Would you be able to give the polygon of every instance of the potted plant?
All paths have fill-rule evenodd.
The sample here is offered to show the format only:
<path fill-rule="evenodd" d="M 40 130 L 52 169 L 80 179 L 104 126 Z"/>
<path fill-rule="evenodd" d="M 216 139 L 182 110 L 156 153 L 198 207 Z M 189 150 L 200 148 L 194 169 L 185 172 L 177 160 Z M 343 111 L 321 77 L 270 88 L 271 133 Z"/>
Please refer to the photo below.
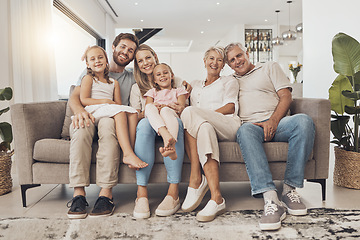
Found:
<path fill-rule="evenodd" d="M 359 135 L 360 113 L 360 107 L 357 103 L 360 98 L 360 43 L 353 38 L 343 33 L 337 33 L 332 40 L 332 51 L 334 66 L 334 71 L 339 74 L 333 82 L 329 90 L 329 99 L 331 103 L 332 115 L 331 128 L 334 138 L 333 143 L 338 145 L 335 148 L 335 158 L 334 181 L 336 185 L 352 188 L 360 189 L 360 162 Z"/>
<path fill-rule="evenodd" d="M 0 144 L 0 195 L 4 194 L 11 191 L 12 187 L 11 170 L 11 156 L 13 155 L 13 151 L 11 151 L 10 143 L 12 142 L 13 137 L 11 124 L 7 122 L 0 122 L 0 136 L 2 140 Z M 0 101 L 9 101 L 12 97 L 13 93 L 11 87 L 7 87 L 0 90 Z M 9 107 L 0 110 L 0 115 L 1 115 L 9 111 Z"/>

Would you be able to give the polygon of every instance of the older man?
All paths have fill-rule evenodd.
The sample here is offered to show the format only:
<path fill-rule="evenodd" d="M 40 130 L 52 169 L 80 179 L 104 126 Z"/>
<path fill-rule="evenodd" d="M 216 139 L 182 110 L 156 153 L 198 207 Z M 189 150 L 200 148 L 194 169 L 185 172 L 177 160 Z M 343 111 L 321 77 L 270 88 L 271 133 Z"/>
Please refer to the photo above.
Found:
<path fill-rule="evenodd" d="M 249 61 L 249 55 L 240 43 L 232 43 L 225 48 L 227 64 L 235 71 L 234 76 L 238 79 L 240 87 L 239 102 L 239 113 L 242 124 L 237 133 L 237 141 L 240 146 L 250 180 L 253 196 L 263 196 L 265 201 L 264 212 L 259 223 L 262 230 L 275 230 L 281 228 L 281 222 L 286 216 L 286 209 L 289 214 L 298 215 L 305 215 L 307 210 L 295 189 L 303 187 L 305 165 L 312 150 L 314 141 L 315 131 L 314 123 L 310 117 L 304 114 L 298 114 L 291 116 L 286 116 L 292 101 L 290 82 L 280 67 L 276 62 L 259 63 L 255 66 Z M 262 143 L 271 141 L 278 142 L 289 142 L 287 162 L 281 200 L 279 200 L 269 167 L 268 161 Z"/>
<path fill-rule="evenodd" d="M 101 118 L 96 128 L 94 124 L 94 117 L 84 109 L 80 101 L 80 85 L 82 77 L 86 74 L 86 70 L 81 76 L 75 89 L 70 97 L 70 106 L 74 114 L 73 123 L 70 128 L 71 141 L 70 154 L 70 166 L 69 173 L 70 187 L 74 188 L 73 198 L 68 204 L 72 203 L 67 214 L 69 218 L 74 219 L 85 218 L 87 214 L 86 208 L 88 204 L 85 197 L 85 187 L 90 185 L 90 172 L 92 145 L 94 135 L 96 130 L 99 137 L 99 148 L 97 153 L 96 176 L 96 183 L 101 189 L 98 198 L 89 216 L 102 216 L 111 215 L 115 208 L 112 195 L 112 189 L 118 182 L 118 174 L 120 159 L 120 151 L 118 142 L 115 133 L 115 127 L 113 118 Z M 112 49 L 113 57 L 110 62 L 109 76 L 119 82 L 121 90 L 121 100 L 124 105 L 128 105 L 131 87 L 135 82 L 134 77 L 132 72 L 126 70 L 125 68 L 134 58 L 135 51 L 139 44 L 137 37 L 132 34 L 126 33 L 122 33 L 117 36 L 113 42 Z"/>

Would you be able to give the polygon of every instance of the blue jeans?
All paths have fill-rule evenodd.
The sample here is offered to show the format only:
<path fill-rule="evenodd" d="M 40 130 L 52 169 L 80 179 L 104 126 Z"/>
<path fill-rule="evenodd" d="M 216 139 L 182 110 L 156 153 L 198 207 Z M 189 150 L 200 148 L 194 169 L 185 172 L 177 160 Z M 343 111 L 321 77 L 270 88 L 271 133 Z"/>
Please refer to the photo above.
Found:
<path fill-rule="evenodd" d="M 301 188 L 303 187 L 304 173 L 305 166 L 313 148 L 315 133 L 315 127 L 311 118 L 303 113 L 282 118 L 278 125 L 276 132 L 271 142 L 288 142 L 288 152 L 284 183 L 290 186 Z M 264 135 L 263 128 L 250 123 L 245 123 L 237 130 L 237 142 L 239 143 L 251 184 L 252 191 L 252 195 L 257 195 L 272 190 L 276 190 L 269 167 L 268 161 L 263 147 L 264 139 Z"/>
<path fill-rule="evenodd" d="M 136 131 L 136 137 L 134 153 L 144 162 L 148 163 L 147 167 L 140 169 L 136 171 L 137 185 L 143 186 L 147 186 L 151 171 L 154 164 L 155 158 L 155 151 L 159 150 L 155 148 L 155 141 L 157 134 L 150 124 L 147 118 L 144 118 L 138 123 Z M 167 181 L 170 183 L 180 183 L 181 179 L 182 168 L 184 155 L 184 130 L 182 122 L 180 119 L 178 119 L 179 127 L 176 145 L 175 145 L 177 156 L 177 160 L 172 160 L 168 157 L 164 157 L 164 162 L 167 172 Z"/>

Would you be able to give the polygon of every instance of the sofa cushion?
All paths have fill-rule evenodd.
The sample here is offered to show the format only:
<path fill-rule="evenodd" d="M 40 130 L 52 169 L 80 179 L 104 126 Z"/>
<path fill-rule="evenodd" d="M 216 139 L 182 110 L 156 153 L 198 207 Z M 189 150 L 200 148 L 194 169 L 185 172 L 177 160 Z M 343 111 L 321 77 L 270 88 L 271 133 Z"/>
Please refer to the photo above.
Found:
<path fill-rule="evenodd" d="M 70 141 L 62 139 L 42 139 L 35 142 L 33 155 L 33 159 L 37 161 L 51 163 L 69 163 L 70 149 Z M 92 151 L 92 157 L 91 162 L 96 164 L 96 154 L 98 147 L 98 143 L 94 141 Z"/>
<path fill-rule="evenodd" d="M 239 146 L 238 143 L 234 142 L 220 142 L 219 145 L 220 155 L 221 157 L 220 162 L 233 163 L 239 162 L 244 163 L 244 160 Z M 269 143 L 264 143 L 264 148 L 269 162 L 286 162 L 287 156 L 288 147 L 288 143 L 280 142 L 267 142 Z"/>
<path fill-rule="evenodd" d="M 237 142 L 220 142 L 219 145 L 220 156 L 221 156 L 220 162 L 231 163 L 235 163 L 239 162 L 244 163 L 240 148 Z M 268 157 L 268 162 L 286 162 L 287 159 L 288 143 L 282 142 L 268 142 L 264 144 L 265 153 Z M 163 159 L 160 153 L 156 150 L 156 156 L 155 163 L 163 163 Z M 162 146 L 162 142 L 157 140 L 156 145 L 156 149 Z M 186 155 L 183 163 L 190 163 L 190 161 Z M 312 155 L 311 155 L 309 159 L 312 159 Z"/>
<path fill-rule="evenodd" d="M 69 163 L 70 147 L 70 141 L 62 139 L 42 139 L 37 141 L 36 142 L 34 148 L 33 159 L 37 161 L 43 162 L 54 163 Z M 244 163 L 244 162 L 239 145 L 235 142 L 219 142 L 220 157 L 221 155 L 220 163 Z M 288 143 L 282 142 L 269 142 L 264 144 L 264 148 L 269 162 L 286 162 L 287 159 Z M 92 151 L 92 163 L 96 163 L 96 153 L 98 149 L 98 145 L 97 141 L 94 141 Z M 159 151 L 156 150 L 155 163 L 163 163 L 163 158 Z M 156 142 L 156 149 L 157 149 L 163 145 L 161 140 Z M 184 163 L 191 163 L 185 153 Z M 310 159 L 314 158 L 312 153 L 309 158 Z"/>

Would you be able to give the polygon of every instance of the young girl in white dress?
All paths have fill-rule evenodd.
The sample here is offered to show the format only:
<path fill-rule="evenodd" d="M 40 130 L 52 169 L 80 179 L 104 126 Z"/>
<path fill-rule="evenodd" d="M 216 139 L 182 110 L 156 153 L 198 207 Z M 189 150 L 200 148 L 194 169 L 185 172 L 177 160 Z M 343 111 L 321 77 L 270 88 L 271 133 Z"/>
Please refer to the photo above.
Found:
<path fill-rule="evenodd" d="M 154 87 L 144 94 L 146 97 L 145 116 L 149 119 L 149 123 L 158 134 L 163 138 L 164 146 L 159 148 L 160 153 L 165 157 L 169 156 L 173 160 L 177 159 L 177 156 L 175 148 L 175 144 L 177 140 L 178 132 L 178 116 L 175 111 L 167 106 L 168 104 L 176 102 L 181 105 L 185 106 L 185 103 L 188 96 L 188 92 L 181 88 L 174 88 L 174 75 L 172 69 L 165 62 L 160 64 L 156 65 L 153 71 L 153 83 Z"/>
<path fill-rule="evenodd" d="M 115 121 L 116 134 L 121 148 L 123 152 L 123 162 L 133 168 L 137 169 L 146 167 L 148 164 L 144 162 L 136 156 L 133 150 L 134 149 L 137 120 L 137 112 L 134 108 L 121 104 L 120 86 L 118 82 L 108 77 L 109 69 L 107 55 L 104 49 L 98 46 L 91 46 L 86 52 L 87 75 L 81 80 L 80 95 L 81 103 L 85 106 L 85 110 L 93 115 L 95 119 L 95 124 L 97 124 L 100 119 L 106 117 L 112 117 Z"/>

